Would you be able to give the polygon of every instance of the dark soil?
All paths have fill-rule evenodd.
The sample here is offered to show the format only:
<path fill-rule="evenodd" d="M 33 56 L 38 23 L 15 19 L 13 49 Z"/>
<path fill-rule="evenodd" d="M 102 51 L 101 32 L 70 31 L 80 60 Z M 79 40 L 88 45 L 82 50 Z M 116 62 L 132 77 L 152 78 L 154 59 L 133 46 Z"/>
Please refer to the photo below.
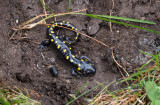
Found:
<path fill-rule="evenodd" d="M 58 55 L 56 51 L 49 47 L 47 52 L 43 52 L 45 59 L 43 59 L 39 50 L 39 45 L 32 42 L 41 43 L 46 37 L 46 26 L 37 26 L 29 30 L 24 30 L 20 31 L 14 36 L 15 40 L 9 40 L 9 34 L 12 28 L 17 26 L 22 23 L 38 15 L 43 13 L 43 8 L 39 0 L 0 0 L 0 17 L 1 15 L 0 26 L 0 76 L 1 80 L 6 81 L 9 85 L 18 87 L 22 89 L 25 88 L 30 92 L 32 98 L 42 102 L 42 104 L 49 105 L 59 105 L 66 104 L 70 98 L 70 94 L 74 94 L 77 90 L 77 89 L 88 81 L 90 83 L 80 92 L 83 92 L 97 85 L 97 83 L 105 82 L 104 85 L 106 85 L 115 80 L 117 81 L 121 76 L 119 70 L 116 66 L 111 59 L 110 50 L 102 45 L 86 37 L 81 35 L 79 42 L 72 46 L 72 52 L 78 57 L 85 55 L 92 59 L 95 63 L 97 72 L 94 76 L 88 77 L 83 77 L 77 78 L 71 75 L 71 66 Z M 108 22 L 100 21 L 102 20 L 95 19 L 80 15 L 66 15 L 55 18 L 60 21 L 63 20 L 69 22 L 73 24 L 78 28 L 80 32 L 85 33 L 110 46 L 110 47 L 114 47 L 116 53 L 119 58 L 120 63 L 124 65 L 127 68 L 128 72 L 133 72 L 135 68 L 147 61 L 149 57 L 144 55 L 139 52 L 139 49 L 149 53 L 155 53 L 160 45 L 160 35 L 146 31 L 134 28 L 124 26 L 116 24 L 112 24 L 112 33 L 110 29 Z M 133 18 L 151 21 L 158 23 L 155 25 L 150 25 L 138 23 L 134 23 L 128 22 L 129 23 L 137 25 L 155 30 L 160 31 L 160 1 L 156 0 L 114 0 L 114 7 L 112 7 L 113 3 L 112 4 L 113 0 L 72 0 L 70 8 L 70 11 L 75 11 L 83 9 L 88 8 L 87 13 L 109 15 L 111 11 L 113 16 L 117 16 Z M 68 0 L 45 0 L 47 6 L 55 13 L 61 13 L 68 12 Z M 54 63 L 57 68 L 59 73 L 58 77 L 54 77 L 46 67 Z M 107 89 L 112 90 L 118 89 L 122 87 L 122 85 L 118 85 L 118 87 L 115 83 Z M 100 89 L 92 91 L 88 96 L 89 97 L 95 96 Z M 54 19 L 47 20 L 47 23 L 51 23 Z M 22 39 L 22 37 L 27 37 L 27 39 Z M 80 99 L 78 103 L 82 103 Z"/>

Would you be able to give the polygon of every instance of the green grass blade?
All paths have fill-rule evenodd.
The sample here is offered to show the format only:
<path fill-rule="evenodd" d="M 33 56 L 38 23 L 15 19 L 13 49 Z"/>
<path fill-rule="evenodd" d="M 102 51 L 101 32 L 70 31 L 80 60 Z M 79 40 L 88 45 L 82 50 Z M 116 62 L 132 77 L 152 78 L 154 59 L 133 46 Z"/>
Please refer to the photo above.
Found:
<path fill-rule="evenodd" d="M 160 32 L 159 31 L 155 31 L 150 29 L 141 27 L 139 26 L 133 25 L 126 23 L 117 21 L 104 18 L 96 16 L 97 15 L 88 14 L 86 14 L 84 15 L 88 16 L 99 19 L 111 22 L 123 25 L 132 27 L 144 30 L 155 33 L 160 34 Z"/>
<path fill-rule="evenodd" d="M 85 87 L 88 83 L 88 81 L 78 89 L 72 98 L 70 99 L 68 103 L 72 101 L 73 100 L 75 99 L 73 97 L 74 97 Z"/>
<path fill-rule="evenodd" d="M 152 29 L 145 28 L 138 26 L 129 24 L 122 22 L 117 21 L 104 18 L 96 16 L 96 15 L 89 14 L 77 13 L 68 13 L 69 14 L 79 14 L 88 16 L 99 19 L 111 22 L 123 25 L 132 27 L 144 30 L 155 33 L 160 34 L 160 32 L 158 31 L 150 30 Z M 42 20 L 46 20 L 46 19 L 56 16 L 54 17 L 58 16 L 67 15 L 67 13 L 66 14 L 60 14 L 56 15 L 52 14 L 47 17 L 44 19 Z"/>
<path fill-rule="evenodd" d="M 53 14 L 53 11 L 48 8 L 47 7 L 43 2 L 42 0 L 40 0 L 40 1 L 42 5 L 43 6 L 49 11 Z"/>
<path fill-rule="evenodd" d="M 105 18 L 115 19 L 120 20 L 130 21 L 135 22 L 143 23 L 152 24 L 157 24 L 154 22 L 148 21 L 135 19 L 131 18 L 121 17 L 114 16 L 102 15 L 95 15 L 97 16 Z"/>
<path fill-rule="evenodd" d="M 71 3 L 71 0 L 69 0 L 68 12 L 69 12 L 70 7 Z"/>
<path fill-rule="evenodd" d="M 105 87 L 102 85 L 100 86 L 104 89 L 100 92 L 103 92 L 104 90 L 112 96 L 113 98 L 118 99 L 118 97 L 117 97 L 111 92 L 107 89 L 110 85 L 114 83 L 116 80 L 115 80 L 111 82 L 106 86 Z"/>
<path fill-rule="evenodd" d="M 142 54 L 149 55 L 149 56 L 154 57 L 155 55 L 145 52 L 141 50 L 138 51 L 142 53 Z"/>
<path fill-rule="evenodd" d="M 77 97 L 75 97 L 77 98 L 67 103 L 66 105 L 69 105 L 70 104 L 84 95 L 88 93 L 94 89 L 98 87 L 102 84 L 104 83 L 102 81 L 102 83 L 94 87 L 87 91 L 86 91 Z"/>

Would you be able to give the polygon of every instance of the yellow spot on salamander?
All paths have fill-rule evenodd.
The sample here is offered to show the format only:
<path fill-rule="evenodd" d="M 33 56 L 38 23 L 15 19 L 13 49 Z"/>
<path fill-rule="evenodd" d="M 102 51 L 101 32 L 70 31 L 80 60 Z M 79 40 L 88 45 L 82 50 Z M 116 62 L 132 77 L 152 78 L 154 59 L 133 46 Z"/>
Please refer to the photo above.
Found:
<path fill-rule="evenodd" d="M 63 23 L 60 23 L 61 26 Z"/>
<path fill-rule="evenodd" d="M 72 55 L 73 59 L 75 56 L 76 55 Z"/>
<path fill-rule="evenodd" d="M 72 27 L 72 31 L 74 28 L 75 27 Z"/>
<path fill-rule="evenodd" d="M 91 63 L 90 65 L 92 65 Z"/>
<path fill-rule="evenodd" d="M 51 35 L 50 33 L 49 35 Z"/>
<path fill-rule="evenodd" d="M 50 27 L 49 25 L 48 28 Z"/>
<path fill-rule="evenodd" d="M 79 68 L 78 66 L 78 70 L 82 70 Z"/>
<path fill-rule="evenodd" d="M 79 29 L 76 28 L 75 30 L 77 31 Z"/>
<path fill-rule="evenodd" d="M 78 37 L 75 37 L 75 39 L 78 39 Z"/>
<path fill-rule="evenodd" d="M 67 61 L 69 58 L 69 56 L 66 56 Z"/>
<path fill-rule="evenodd" d="M 71 62 L 73 62 L 72 58 L 70 61 Z"/>
<path fill-rule="evenodd" d="M 81 64 L 78 64 L 78 66 L 81 66 Z"/>
<path fill-rule="evenodd" d="M 71 50 L 71 47 L 68 48 Z"/>
<path fill-rule="evenodd" d="M 83 61 L 83 59 L 80 60 Z"/>
<path fill-rule="evenodd" d="M 52 26 L 50 29 L 53 30 Z"/>
<path fill-rule="evenodd" d="M 72 44 L 70 43 L 69 43 L 70 45 Z"/>
<path fill-rule="evenodd" d="M 84 60 L 88 61 L 88 59 L 86 59 Z"/>
<path fill-rule="evenodd" d="M 79 33 L 76 34 L 79 35 Z"/>
<path fill-rule="evenodd" d="M 53 21 L 52 23 L 54 23 Z"/>
<path fill-rule="evenodd" d="M 62 22 L 65 23 L 65 21 Z"/>
<path fill-rule="evenodd" d="M 56 25 L 52 25 L 53 29 L 55 26 Z"/>
<path fill-rule="evenodd" d="M 62 42 L 65 43 L 65 41 Z"/>
<path fill-rule="evenodd" d="M 54 31 L 51 31 L 51 33 L 54 33 Z"/>
<path fill-rule="evenodd" d="M 58 45 L 57 48 L 58 50 L 60 47 L 60 45 Z"/>
<path fill-rule="evenodd" d="M 67 22 L 68 24 L 70 23 L 68 22 Z"/>
<path fill-rule="evenodd" d="M 63 51 L 65 54 L 66 50 L 66 49 L 64 49 Z"/>
<path fill-rule="evenodd" d="M 57 41 L 54 42 L 57 43 Z"/>
<path fill-rule="evenodd" d="M 54 24 L 57 26 L 57 23 Z"/>
<path fill-rule="evenodd" d="M 70 26 L 70 24 L 67 25 Z"/>
<path fill-rule="evenodd" d="M 55 37 L 58 39 L 58 36 Z"/>
<path fill-rule="evenodd" d="M 55 41 L 53 40 L 55 39 L 51 39 L 51 42 Z"/>

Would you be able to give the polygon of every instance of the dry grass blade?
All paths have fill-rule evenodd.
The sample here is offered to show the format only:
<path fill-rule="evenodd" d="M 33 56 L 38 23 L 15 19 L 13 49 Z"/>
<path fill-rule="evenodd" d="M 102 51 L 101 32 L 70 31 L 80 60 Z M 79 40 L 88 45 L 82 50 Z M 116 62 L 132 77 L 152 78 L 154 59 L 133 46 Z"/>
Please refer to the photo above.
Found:
<path fill-rule="evenodd" d="M 11 35 L 9 36 L 11 36 L 10 39 L 12 39 L 17 31 L 24 29 L 30 29 L 38 25 L 45 25 L 45 22 L 44 21 L 52 17 L 57 16 L 63 15 L 70 14 L 83 11 L 86 11 L 88 9 L 83 9 L 81 10 L 67 13 L 52 14 L 48 14 L 44 13 L 46 14 L 41 14 L 25 22 L 18 26 L 18 28 L 12 28 L 15 32 Z M 42 16 L 49 16 L 35 23 L 29 24 L 30 23 L 40 18 L 40 17 L 44 17 Z"/>
<path fill-rule="evenodd" d="M 30 23 L 41 17 L 46 16 L 46 14 L 41 14 L 25 22 L 18 26 L 21 27 L 25 26 L 25 25 Z"/>
<path fill-rule="evenodd" d="M 45 5 L 45 1 L 43 0 L 42 1 L 44 5 L 43 5 L 43 11 L 45 15 L 46 18 L 47 16 L 47 14 L 45 6 L 44 6 Z"/>
<path fill-rule="evenodd" d="M 148 68 L 150 69 L 146 72 L 139 78 L 134 82 L 133 81 L 132 86 L 134 84 L 147 74 L 149 72 L 158 64 L 156 63 L 150 68 Z M 159 61 L 160 63 L 160 60 Z"/>
<path fill-rule="evenodd" d="M 36 25 L 43 24 L 44 24 L 43 21 L 50 18 L 54 16 L 58 16 L 63 15 L 70 14 L 83 11 L 86 11 L 88 9 L 85 9 L 77 11 L 66 13 L 52 14 L 42 14 L 35 17 L 31 19 L 20 25 L 19 24 L 19 28 L 13 28 L 13 30 L 19 30 L 26 29 L 30 29 L 36 26 Z M 46 16 L 46 15 L 50 15 L 49 16 L 35 23 L 29 24 L 30 23 L 41 17 Z"/>
<path fill-rule="evenodd" d="M 136 97 L 138 95 L 133 95 L 135 96 L 132 96 L 129 100 L 122 104 L 123 105 L 124 105 L 128 104 L 130 100 Z"/>

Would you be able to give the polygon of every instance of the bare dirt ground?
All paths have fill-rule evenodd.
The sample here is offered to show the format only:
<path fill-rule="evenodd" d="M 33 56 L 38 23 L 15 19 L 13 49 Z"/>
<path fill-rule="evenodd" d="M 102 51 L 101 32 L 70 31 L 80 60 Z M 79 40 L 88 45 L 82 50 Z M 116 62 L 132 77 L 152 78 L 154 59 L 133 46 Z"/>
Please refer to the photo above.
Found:
<path fill-rule="evenodd" d="M 69 94 L 74 94 L 78 88 L 84 84 L 88 81 L 89 83 L 82 91 L 82 92 L 91 88 L 97 85 L 97 83 L 105 82 L 104 85 L 108 85 L 111 81 L 115 80 L 117 81 L 121 76 L 117 66 L 113 64 L 112 60 L 110 60 L 111 56 L 108 53 L 108 49 L 102 45 L 82 35 L 76 45 L 72 45 L 72 52 L 78 57 L 85 55 L 92 59 L 95 63 L 97 72 L 94 76 L 90 77 L 85 77 L 77 78 L 71 75 L 71 66 L 60 57 L 50 46 L 47 52 L 43 52 L 46 60 L 43 60 L 41 54 L 39 50 L 39 45 L 32 42 L 41 43 L 46 37 L 46 30 L 47 26 L 37 26 L 31 29 L 19 31 L 15 36 L 13 40 L 9 40 L 9 35 L 8 35 L 12 28 L 17 26 L 22 23 L 38 15 L 43 13 L 43 8 L 39 0 L 0 0 L 0 14 L 1 18 L 0 23 L 0 79 L 8 84 L 12 86 L 16 86 L 22 89 L 25 88 L 31 93 L 31 97 L 47 105 L 59 105 L 66 104 L 70 98 Z M 134 72 L 134 68 L 136 68 L 140 65 L 147 61 L 147 56 L 142 54 L 137 50 L 142 50 L 149 53 L 154 53 L 158 51 L 158 47 L 160 42 L 160 35 L 142 30 L 124 26 L 116 24 L 112 24 L 112 33 L 108 23 L 100 20 L 80 15 L 66 15 L 55 18 L 60 21 L 67 21 L 75 25 L 79 30 L 81 32 L 91 36 L 104 43 L 114 48 L 122 64 L 127 68 L 128 72 Z M 160 0 L 72 0 L 70 8 L 70 11 L 75 11 L 83 9 L 88 8 L 87 13 L 95 14 L 108 15 L 112 12 L 112 16 L 117 16 L 140 19 L 145 20 L 152 21 L 158 23 L 155 25 L 151 25 L 136 23 L 130 23 L 155 30 L 160 31 Z M 54 13 L 61 13 L 68 12 L 68 0 L 45 0 L 46 6 L 50 8 Z M 58 77 L 53 77 L 49 70 L 45 65 L 49 65 L 54 62 L 59 72 Z M 123 85 L 116 85 L 116 83 L 109 87 L 109 90 L 114 90 L 123 87 Z M 91 92 L 88 97 L 94 96 L 99 90 L 98 89 Z M 26 37 L 31 41 L 23 40 L 22 41 L 22 37 Z M 54 19 L 47 20 L 47 23 L 51 23 Z M 82 102 L 79 100 L 80 104 Z"/>

